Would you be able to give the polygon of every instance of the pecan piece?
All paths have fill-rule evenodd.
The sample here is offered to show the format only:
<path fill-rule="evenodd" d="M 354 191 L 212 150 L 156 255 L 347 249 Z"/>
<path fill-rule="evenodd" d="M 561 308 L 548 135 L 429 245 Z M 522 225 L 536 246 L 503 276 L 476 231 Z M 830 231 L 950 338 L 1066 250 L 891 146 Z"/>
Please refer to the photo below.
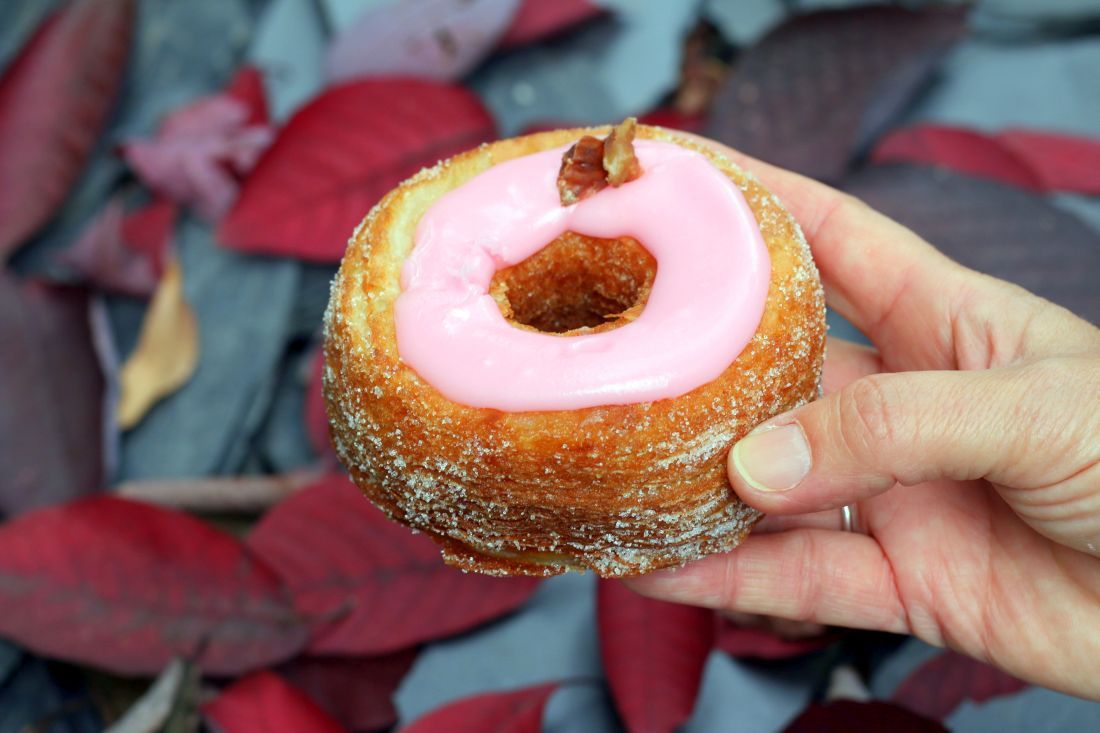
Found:
<path fill-rule="evenodd" d="M 603 166 L 607 173 L 607 181 L 611 186 L 616 187 L 640 177 L 642 171 L 634 151 L 633 144 L 636 128 L 636 119 L 632 117 L 626 119 L 619 125 L 614 128 L 604 142 L 603 159 Z"/>
<path fill-rule="evenodd" d="M 592 136 L 584 136 L 564 154 L 557 181 L 560 200 L 563 206 L 571 205 L 601 190 L 609 185 L 616 187 L 641 175 L 642 171 L 634 152 L 633 143 L 637 121 L 633 118 L 628 118 L 613 130 L 604 141 Z"/>
<path fill-rule="evenodd" d="M 564 154 L 557 181 L 560 199 L 563 206 L 571 205 L 607 186 L 607 173 L 603 166 L 604 141 L 591 136 L 584 136 Z"/>

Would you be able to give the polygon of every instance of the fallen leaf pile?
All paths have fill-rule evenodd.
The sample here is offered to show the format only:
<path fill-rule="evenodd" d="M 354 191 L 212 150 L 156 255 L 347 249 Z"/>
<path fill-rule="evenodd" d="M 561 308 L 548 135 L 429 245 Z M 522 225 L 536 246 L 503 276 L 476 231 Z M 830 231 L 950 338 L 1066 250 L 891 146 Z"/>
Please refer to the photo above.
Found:
<path fill-rule="evenodd" d="M 536 733 L 585 694 L 611 724 L 632 733 L 697 732 L 738 676 L 756 675 L 759 690 L 814 689 L 768 720 L 788 730 L 939 730 L 960 711 L 1012 699 L 1034 688 L 954 652 L 936 650 L 908 660 L 877 700 L 837 700 L 824 693 L 837 669 L 874 667 L 892 642 L 834 629 L 784 634 L 775 625 L 642 598 L 615 581 L 585 585 L 588 655 L 592 672 L 435 690 L 438 655 L 473 645 L 534 613 L 561 612 L 546 593 L 556 581 L 467 575 L 444 565 L 434 542 L 390 521 L 349 482 L 331 448 L 321 386 L 320 321 L 332 276 L 357 222 L 395 184 L 446 157 L 509 133 L 623 120 L 696 132 L 855 193 L 972 267 L 1015 281 L 1100 323 L 1100 234 L 1072 209 L 1100 193 L 1100 137 L 1017 125 L 994 129 L 908 118 L 912 105 L 935 87 L 948 52 L 975 32 L 958 8 L 866 6 L 799 12 L 783 2 L 757 31 L 731 25 L 716 8 L 576 0 L 408 0 L 357 4 L 323 0 L 175 3 L 168 0 L 29 0 L 0 6 L 0 692 L 0 733 L 35 730 L 260 733 L 366 731 Z M 421 709 L 407 701 L 414 688 L 437 696 Z M 530 647 L 574 644 L 577 640 L 537 638 Z"/>

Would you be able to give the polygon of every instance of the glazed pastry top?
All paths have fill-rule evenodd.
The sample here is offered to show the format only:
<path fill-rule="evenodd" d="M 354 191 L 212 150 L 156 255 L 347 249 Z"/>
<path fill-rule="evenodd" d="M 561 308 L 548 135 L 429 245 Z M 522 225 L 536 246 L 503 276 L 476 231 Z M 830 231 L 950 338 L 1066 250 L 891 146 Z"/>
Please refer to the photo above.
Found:
<path fill-rule="evenodd" d="M 561 206 L 556 181 L 563 149 L 545 151 L 500 163 L 439 198 L 418 222 L 414 249 L 402 267 L 401 294 L 395 305 L 397 344 L 401 359 L 449 400 L 469 406 L 510 412 L 575 409 L 603 405 L 639 403 L 678 397 L 718 377 L 740 354 L 760 324 L 769 285 L 771 263 L 756 221 L 739 188 L 701 154 L 668 142 L 641 140 L 635 143 L 644 174 L 619 188 L 608 188 L 571 206 Z M 524 260 L 567 231 L 598 238 L 632 237 L 657 260 L 657 272 L 647 303 L 637 318 L 620 328 L 566 336 L 518 328 L 507 321 L 488 289 L 496 271 Z"/>

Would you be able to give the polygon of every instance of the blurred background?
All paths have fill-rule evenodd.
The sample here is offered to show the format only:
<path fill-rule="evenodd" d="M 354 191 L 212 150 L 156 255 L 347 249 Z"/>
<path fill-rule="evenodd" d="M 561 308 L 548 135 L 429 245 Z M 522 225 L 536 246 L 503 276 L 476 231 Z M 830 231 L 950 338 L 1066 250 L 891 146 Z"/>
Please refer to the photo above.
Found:
<path fill-rule="evenodd" d="M 638 118 L 644 122 L 697 132 L 856 194 L 970 266 L 1018 283 L 1100 324 L 1100 0 L 984 0 L 968 3 L 757 0 L 2 0 L 0 20 L 0 731 L 381 731 L 668 731 L 873 729 L 989 731 L 1100 730 L 1100 706 L 1033 687 L 958 655 L 896 637 L 727 618 L 636 598 L 616 585 L 577 575 L 543 581 L 465 576 L 442 566 L 431 543 L 387 522 L 348 485 L 331 452 L 320 394 L 319 326 L 332 278 L 352 228 L 387 190 L 419 169 L 481 142 L 534 130 Z M 832 316 L 833 335 L 863 338 Z"/>

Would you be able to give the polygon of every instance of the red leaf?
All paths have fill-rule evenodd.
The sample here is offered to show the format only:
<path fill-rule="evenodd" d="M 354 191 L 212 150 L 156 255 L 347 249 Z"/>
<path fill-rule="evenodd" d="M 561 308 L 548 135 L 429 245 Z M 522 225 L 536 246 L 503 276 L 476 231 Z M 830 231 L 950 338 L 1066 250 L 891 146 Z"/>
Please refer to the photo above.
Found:
<path fill-rule="evenodd" d="M 715 616 L 710 610 L 649 599 L 636 594 L 619 582 L 601 580 L 597 587 L 597 610 L 601 657 L 615 703 L 628 731 L 632 733 L 665 733 L 684 723 L 691 715 L 700 686 L 705 663 L 714 642 Z"/>
<path fill-rule="evenodd" d="M 311 361 L 309 382 L 306 394 L 304 412 L 307 433 L 314 451 L 320 456 L 325 463 L 336 467 L 336 458 L 331 441 L 329 424 L 323 391 L 323 378 L 324 362 L 323 353 L 319 350 Z"/>
<path fill-rule="evenodd" d="M 219 228 L 219 236 L 227 246 L 244 251 L 293 256 L 318 261 L 338 262 L 355 227 L 374 204 L 395 185 L 422 168 L 495 137 L 493 120 L 475 95 L 464 88 L 411 79 L 371 79 L 332 88 L 294 114 L 244 184 L 239 200 Z"/>
<path fill-rule="evenodd" d="M 1019 157 L 1027 161 L 1042 182 L 1044 190 L 1069 191 L 1100 196 L 1100 140 L 1028 130 L 1004 130 L 998 137 L 1000 142 Z"/>
<path fill-rule="evenodd" d="M 158 198 L 148 204 L 127 213 L 121 223 L 122 241 L 131 249 L 148 257 L 152 264 L 158 277 L 164 272 L 166 255 L 178 213 L 178 206 L 164 198 Z"/>
<path fill-rule="evenodd" d="M 819 650 L 833 642 L 836 638 L 834 634 L 829 634 L 799 639 L 786 639 L 767 629 L 739 625 L 723 619 L 719 624 L 715 642 L 716 648 L 736 658 L 772 660 L 787 659 Z"/>
<path fill-rule="evenodd" d="M 988 178 L 1042 192 L 1067 191 L 1089 194 L 1100 194 L 1100 141 L 1066 135 L 1022 130 L 1009 130 L 993 135 L 967 129 L 942 125 L 924 124 L 895 131 L 880 141 L 873 154 L 874 162 L 903 162 L 935 165 L 973 176 Z"/>
<path fill-rule="evenodd" d="M 0 461 L 0 515 L 15 514 L 28 509 L 63 501 L 102 488 L 103 477 L 104 382 L 93 342 L 87 294 L 80 290 L 54 288 L 38 283 L 21 283 L 5 272 L 0 272 Z"/>
<path fill-rule="evenodd" d="M 102 128 L 120 82 L 131 35 L 134 16 L 134 0 L 76 0 L 45 23 L 0 80 L 0 261 L 18 247 L 49 218 L 76 180 Z"/>
<path fill-rule="evenodd" d="M 946 733 L 946 729 L 936 721 L 924 718 L 892 704 L 878 701 L 862 702 L 842 700 L 811 705 L 785 729 L 784 733 L 849 733 L 854 730 L 863 733 Z"/>
<path fill-rule="evenodd" d="M 926 661 L 904 680 L 894 692 L 893 701 L 911 710 L 931 718 L 943 720 L 964 701 L 982 702 L 991 698 L 1014 693 L 1026 688 L 1028 684 L 996 668 L 953 651 L 945 651 Z"/>
<path fill-rule="evenodd" d="M 603 14 L 604 9 L 587 0 L 557 0 L 550 2 L 543 0 L 524 0 L 500 42 L 501 46 L 507 48 L 523 45 L 560 33 Z"/>
<path fill-rule="evenodd" d="M 877 145 L 872 156 L 874 163 L 907 162 L 941 166 L 969 175 L 988 178 L 1039 191 L 1043 184 L 1028 164 L 993 137 L 972 130 L 936 125 L 919 125 L 892 132 Z"/>
<path fill-rule="evenodd" d="M 522 604 L 538 585 L 532 578 L 496 578 L 462 572 L 444 565 L 435 543 L 386 518 L 344 475 L 334 474 L 284 500 L 265 516 L 247 540 L 250 546 L 282 575 L 303 615 L 332 621 L 314 637 L 309 649 L 315 654 L 374 655 L 402 649 L 433 639 L 455 634 L 510 612 Z"/>
<path fill-rule="evenodd" d="M 218 697 L 202 706 L 202 712 L 211 724 L 222 733 L 341 733 L 344 729 L 305 695 L 271 672 L 261 671 L 252 674 L 224 690 Z"/>
<path fill-rule="evenodd" d="M 392 701 L 393 694 L 417 657 L 418 650 L 410 650 L 381 657 L 300 657 L 283 666 L 280 671 L 290 682 L 305 693 L 332 717 L 351 730 L 376 730 L 391 727 L 397 720 L 397 712 Z"/>
<path fill-rule="evenodd" d="M 104 495 L 27 514 L 0 528 L 0 608 L 0 633 L 40 653 L 104 668 L 120 674 L 153 674 L 175 657 L 189 658 L 210 674 L 233 675 L 284 659 L 300 649 L 309 633 L 294 612 L 276 576 L 234 538 L 184 514 Z"/>
<path fill-rule="evenodd" d="M 262 125 L 269 125 L 271 121 L 267 101 L 262 72 L 257 68 L 247 65 L 240 68 L 224 92 L 228 96 L 244 104 L 248 110 L 248 115 L 244 123 L 249 126 Z"/>
<path fill-rule="evenodd" d="M 73 244 L 60 255 L 60 260 L 77 271 L 83 279 L 100 289 L 146 299 L 153 294 L 163 272 L 165 259 L 176 215 L 176 206 L 170 202 L 160 199 L 130 212 L 124 211 L 123 196 L 116 196 L 89 222 Z"/>
<path fill-rule="evenodd" d="M 559 685 L 553 683 L 504 692 L 495 692 L 470 697 L 449 704 L 425 715 L 403 729 L 401 733 L 451 733 L 457 731 L 477 731 L 481 733 L 539 733 L 546 704 Z"/>
<path fill-rule="evenodd" d="M 680 112 L 671 107 L 659 107 L 639 117 L 638 121 L 643 124 L 657 126 L 689 132 L 701 132 L 706 122 L 706 117 L 701 114 L 693 115 Z"/>

